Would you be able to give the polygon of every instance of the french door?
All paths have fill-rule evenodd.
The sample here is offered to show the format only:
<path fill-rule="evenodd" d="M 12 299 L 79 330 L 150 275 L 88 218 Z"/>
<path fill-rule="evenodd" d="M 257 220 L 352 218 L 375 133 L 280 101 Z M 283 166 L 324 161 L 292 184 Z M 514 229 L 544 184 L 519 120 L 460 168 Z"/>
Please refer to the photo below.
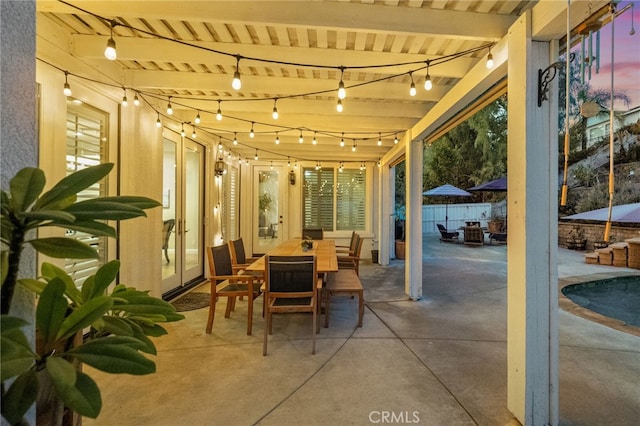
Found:
<path fill-rule="evenodd" d="M 282 166 L 253 166 L 253 204 L 252 208 L 253 218 L 253 254 L 264 254 L 269 250 L 281 244 L 286 235 L 286 224 L 284 215 L 286 211 L 284 194 L 287 190 L 287 173 Z"/>
<path fill-rule="evenodd" d="M 162 282 L 162 294 L 174 291 L 201 278 L 204 273 L 204 254 L 203 247 L 204 217 L 205 147 L 191 140 L 171 134 L 164 138 L 163 143 L 164 151 L 163 158 L 163 193 L 162 197 L 163 211 Z"/>

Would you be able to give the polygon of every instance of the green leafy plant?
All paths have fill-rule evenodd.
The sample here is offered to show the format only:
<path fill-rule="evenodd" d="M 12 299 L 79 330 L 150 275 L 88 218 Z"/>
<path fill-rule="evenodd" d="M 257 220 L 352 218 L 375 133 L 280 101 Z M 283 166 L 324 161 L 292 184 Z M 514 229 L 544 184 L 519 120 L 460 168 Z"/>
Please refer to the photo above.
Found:
<path fill-rule="evenodd" d="M 395 215 L 396 225 L 399 229 L 399 231 L 395 237 L 401 241 L 405 241 L 406 219 L 406 205 L 397 203 L 395 206 L 394 215 Z"/>
<path fill-rule="evenodd" d="M 40 278 L 19 278 L 20 260 L 24 246 L 29 245 L 38 252 L 54 258 L 90 259 L 99 257 L 95 249 L 77 240 L 63 237 L 39 237 L 34 233 L 38 228 L 51 226 L 85 232 L 98 236 L 116 237 L 116 230 L 103 221 L 128 219 L 147 215 L 144 210 L 160 206 L 158 202 L 145 197 L 124 196 L 106 197 L 77 201 L 77 193 L 99 181 L 111 171 L 113 164 L 104 164 L 84 169 L 68 176 L 42 194 L 46 181 L 43 171 L 36 168 L 22 168 L 10 182 L 9 192 L 1 191 L 2 259 L 2 274 L 0 332 L 1 344 L 2 415 L 10 424 L 21 424 L 25 413 L 37 398 L 38 418 L 44 410 L 46 415 L 61 416 L 63 405 L 83 416 L 95 418 L 101 411 L 101 396 L 97 384 L 77 367 L 82 362 L 107 373 L 149 374 L 155 372 L 155 363 L 144 354 L 156 355 L 156 348 L 150 337 L 157 337 L 167 333 L 160 323 L 184 319 L 171 304 L 122 283 L 110 288 L 119 271 L 120 263 L 116 260 L 105 263 L 79 287 L 64 270 L 49 263 L 43 263 Z M 17 285 L 36 293 L 38 299 L 35 315 L 36 347 L 32 349 L 23 330 L 28 322 L 8 314 Z"/>
<path fill-rule="evenodd" d="M 308 236 L 304 236 L 304 237 L 301 243 L 301 247 L 304 252 L 313 248 L 313 239 Z"/>

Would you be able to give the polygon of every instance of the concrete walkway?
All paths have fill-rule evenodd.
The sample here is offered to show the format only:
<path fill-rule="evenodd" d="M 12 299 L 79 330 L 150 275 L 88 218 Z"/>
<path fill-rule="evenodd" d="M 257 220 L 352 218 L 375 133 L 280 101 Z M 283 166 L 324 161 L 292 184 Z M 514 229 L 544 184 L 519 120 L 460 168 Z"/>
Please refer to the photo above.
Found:
<path fill-rule="evenodd" d="M 139 377 L 107 375 L 85 368 L 102 389 L 103 407 L 99 420 L 83 419 L 86 425 L 341 425 L 404 423 L 431 425 L 518 425 L 506 406 L 506 246 L 465 247 L 461 244 L 439 243 L 436 235 L 425 237 L 422 301 L 412 302 L 404 293 L 404 261 L 394 261 L 387 267 L 369 264 L 360 267 L 366 302 L 363 328 L 357 328 L 357 299 L 332 298 L 331 326 L 320 330 L 316 356 L 311 356 L 311 318 L 303 315 L 276 316 L 267 357 L 262 356 L 263 321 L 260 316 L 262 299 L 255 300 L 253 336 L 246 336 L 246 301 L 237 303 L 236 310 L 228 320 L 223 317 L 225 303 L 219 303 L 212 335 L 204 334 L 207 308 L 188 312 L 184 321 L 168 325 L 169 335 L 158 339 L 157 374 Z M 560 310 L 560 412 L 562 425 L 640 425 L 640 338 Z M 637 270 L 585 264 L 581 253 L 560 249 L 560 279 L 596 274 L 640 274 Z"/>

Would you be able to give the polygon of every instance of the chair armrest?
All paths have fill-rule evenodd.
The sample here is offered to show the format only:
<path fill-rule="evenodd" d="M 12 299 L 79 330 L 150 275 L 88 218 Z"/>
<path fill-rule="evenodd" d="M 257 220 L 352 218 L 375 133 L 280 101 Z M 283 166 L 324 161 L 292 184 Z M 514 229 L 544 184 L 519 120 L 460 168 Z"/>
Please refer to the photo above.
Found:
<path fill-rule="evenodd" d="M 246 281 L 250 282 L 254 281 L 255 277 L 251 275 L 217 275 L 215 276 L 210 276 L 209 279 L 211 281 L 225 280 L 234 281 Z"/>

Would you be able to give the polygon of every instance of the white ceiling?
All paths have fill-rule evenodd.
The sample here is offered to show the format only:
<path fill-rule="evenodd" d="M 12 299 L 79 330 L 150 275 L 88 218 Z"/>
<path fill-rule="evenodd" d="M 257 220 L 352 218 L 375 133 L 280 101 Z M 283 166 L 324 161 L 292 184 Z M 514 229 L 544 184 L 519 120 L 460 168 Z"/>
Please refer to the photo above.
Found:
<path fill-rule="evenodd" d="M 232 149 L 242 156 L 253 156 L 255 149 L 265 150 L 273 159 L 279 156 L 324 161 L 332 160 L 375 161 L 393 146 L 393 139 L 415 124 L 480 61 L 485 61 L 489 48 L 482 48 L 500 40 L 520 13 L 534 5 L 537 1 L 449 0 L 226 1 L 119 1 L 69 0 L 79 10 L 62 2 L 37 0 L 38 27 L 64 34 L 68 39 L 72 54 L 84 63 L 112 77 L 117 75 L 117 84 L 135 90 L 163 114 L 171 95 L 176 123 L 184 122 L 188 135 L 198 110 L 202 119 L 199 132 L 208 131 L 221 136 L 228 145 L 236 133 L 240 144 Z M 114 29 L 118 58 L 113 64 L 102 56 L 110 31 L 108 19 L 118 23 Z M 345 67 L 343 77 L 347 91 L 343 113 L 336 112 L 337 91 L 341 67 Z M 236 55 L 241 55 L 242 90 L 231 89 L 231 82 L 236 66 Z M 426 61 L 431 61 L 430 72 L 434 86 L 430 92 L 423 89 Z M 415 98 L 409 95 L 410 80 L 409 71 L 419 69 L 412 75 L 418 90 Z M 446 57 L 481 47 L 476 51 L 445 62 Z M 399 64 L 416 63 L 378 68 L 354 69 L 368 65 Z M 215 116 L 219 99 L 224 118 L 219 122 Z M 279 120 L 270 116 L 277 97 Z M 248 138 L 251 122 L 255 122 L 256 138 Z M 310 144 L 315 130 L 318 138 L 318 145 Z M 383 136 L 383 146 L 377 146 L 378 132 Z M 343 131 L 346 147 L 340 148 L 339 143 Z M 350 152 L 354 139 L 358 147 L 357 153 Z M 279 145 L 274 144 L 276 130 L 281 141 Z M 129 101 L 134 97 L 133 90 L 128 90 Z M 302 131 L 304 143 L 297 141 Z"/>

